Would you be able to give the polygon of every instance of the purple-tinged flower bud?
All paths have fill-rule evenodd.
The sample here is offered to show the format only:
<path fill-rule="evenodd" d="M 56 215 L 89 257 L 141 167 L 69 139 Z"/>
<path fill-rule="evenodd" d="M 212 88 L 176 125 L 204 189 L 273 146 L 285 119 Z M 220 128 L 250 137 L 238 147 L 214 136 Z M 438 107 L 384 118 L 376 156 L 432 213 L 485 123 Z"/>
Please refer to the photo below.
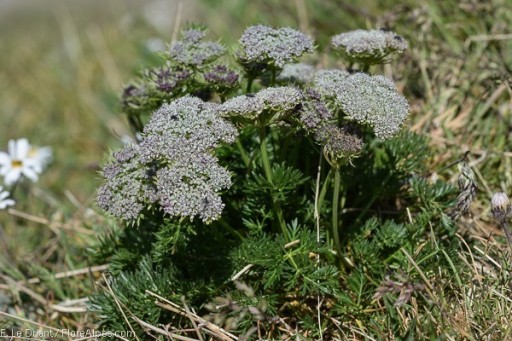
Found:
<path fill-rule="evenodd" d="M 216 42 L 204 41 L 204 38 L 206 34 L 203 30 L 193 29 L 182 32 L 181 36 L 181 40 L 175 42 L 171 45 L 169 53 L 170 61 L 175 64 L 182 67 L 190 67 L 194 68 L 199 67 L 220 57 L 225 52 L 225 48 Z"/>
<path fill-rule="evenodd" d="M 320 94 L 311 88 L 306 90 L 304 94 L 306 99 L 304 102 L 300 111 L 299 121 L 303 128 L 309 133 L 316 133 L 317 130 L 322 128 L 325 125 L 331 123 L 334 117 L 332 113 L 321 100 Z"/>
<path fill-rule="evenodd" d="M 214 88 L 218 92 L 222 94 L 237 87 L 240 82 L 240 76 L 234 71 L 230 69 L 224 65 L 214 65 L 211 69 L 204 73 L 203 77 L 208 86 Z"/>

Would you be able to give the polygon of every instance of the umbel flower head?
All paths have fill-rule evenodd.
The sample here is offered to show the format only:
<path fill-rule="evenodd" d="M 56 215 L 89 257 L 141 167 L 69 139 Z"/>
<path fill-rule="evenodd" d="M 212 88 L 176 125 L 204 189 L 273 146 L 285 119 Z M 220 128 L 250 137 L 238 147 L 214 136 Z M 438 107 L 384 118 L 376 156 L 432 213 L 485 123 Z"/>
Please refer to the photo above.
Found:
<path fill-rule="evenodd" d="M 171 45 L 169 53 L 170 60 L 172 63 L 185 68 L 197 68 L 220 57 L 225 52 L 225 48 L 218 43 L 204 40 L 206 34 L 204 30 L 198 29 L 191 29 L 181 32 L 181 40 L 175 42 Z"/>
<path fill-rule="evenodd" d="M 310 88 L 305 90 L 304 95 L 306 100 L 303 103 L 301 110 L 300 109 L 299 121 L 301 125 L 306 131 L 307 133 L 311 133 L 315 134 L 319 130 L 323 128 L 326 124 L 331 124 L 334 118 L 332 113 L 321 100 L 320 94 L 312 88 Z"/>
<path fill-rule="evenodd" d="M 363 146 L 363 142 L 358 131 L 354 127 L 348 126 L 339 127 L 335 121 L 332 113 L 321 100 L 320 94 L 313 89 L 307 89 L 305 92 L 305 100 L 301 108 L 300 113 L 299 120 L 303 128 L 309 133 L 313 133 L 316 142 L 324 147 L 324 153 L 326 157 L 330 162 L 347 157 L 351 157 L 359 153 Z"/>
<path fill-rule="evenodd" d="M 265 66 L 271 66 L 281 70 L 287 64 L 295 62 L 300 57 L 304 54 L 313 52 L 314 48 L 312 39 L 303 33 L 288 27 L 276 29 L 262 25 L 256 25 L 246 29 L 239 41 L 241 48 L 239 58 L 242 64 L 246 65 L 257 64 L 261 64 Z"/>
<path fill-rule="evenodd" d="M 383 139 L 387 139 L 398 133 L 409 112 L 409 106 L 407 100 L 400 94 L 396 90 L 393 81 L 383 76 L 372 76 L 362 73 L 357 73 L 349 76 L 341 83 L 336 94 L 335 103 L 341 108 L 348 119 L 363 124 L 367 124 L 371 126 L 376 136 Z"/>
<path fill-rule="evenodd" d="M 104 167 L 102 173 L 105 183 L 99 188 L 97 200 L 99 206 L 114 216 L 129 221 L 135 221 L 143 211 L 146 205 L 156 201 L 156 192 L 152 183 L 152 173 L 145 167 L 141 166 L 139 161 L 140 151 L 138 145 L 135 144 L 126 146 L 121 150 L 114 154 L 114 161 Z"/>
<path fill-rule="evenodd" d="M 231 143 L 236 139 L 238 132 L 231 123 L 221 118 L 218 104 L 204 102 L 197 97 L 186 96 L 167 104 L 162 105 L 158 110 L 153 113 L 142 134 L 141 149 L 141 160 L 148 164 L 154 161 L 165 161 L 172 163 L 182 159 L 186 160 L 200 153 L 211 153 L 222 143 Z"/>
<path fill-rule="evenodd" d="M 278 81 L 288 83 L 303 84 L 308 83 L 312 81 L 315 74 L 315 68 L 311 65 L 303 63 L 296 63 L 290 64 L 285 65 L 283 69 L 277 78 Z"/>
<path fill-rule="evenodd" d="M 324 97 L 329 98 L 334 98 L 339 91 L 339 88 L 343 82 L 350 74 L 346 71 L 335 69 L 330 69 L 328 70 L 320 70 L 316 72 L 313 81 L 313 86 L 314 90 Z"/>
<path fill-rule="evenodd" d="M 40 148 L 31 146 L 27 138 L 22 138 L 17 140 L 10 140 L 8 143 L 8 153 L 0 152 L 0 175 L 4 177 L 4 181 L 5 185 L 10 186 L 17 182 L 24 176 L 34 182 L 38 181 L 38 177 L 42 172 L 44 167 L 50 162 L 52 155 L 51 149 L 47 147 Z"/>
<path fill-rule="evenodd" d="M 363 146 L 363 141 L 358 132 L 352 127 L 344 126 L 346 127 L 339 127 L 334 124 L 324 124 L 317 132 L 315 136 L 316 141 L 324 146 L 324 154 L 327 160 L 332 163 L 334 160 L 353 157 L 361 151 Z"/>
<path fill-rule="evenodd" d="M 130 221 L 135 221 L 147 210 L 157 207 L 161 208 L 167 215 L 174 217 L 187 217 L 191 219 L 197 216 L 206 222 L 218 219 L 224 206 L 219 193 L 231 185 L 230 173 L 218 164 L 218 160 L 213 154 L 215 149 L 223 142 L 230 143 L 236 139 L 237 132 L 233 125 L 220 117 L 218 105 L 204 102 L 197 98 L 188 96 L 164 105 L 153 114 L 141 135 L 141 141 L 136 145 L 127 146 L 119 152 L 114 154 L 115 161 L 103 168 L 103 176 L 107 182 L 99 189 L 98 205 L 114 216 Z"/>
<path fill-rule="evenodd" d="M 151 69 L 146 71 L 144 75 L 145 80 L 148 87 L 149 96 L 154 95 L 159 95 L 154 92 L 160 93 L 167 94 L 173 93 L 178 87 L 182 87 L 192 76 L 192 72 L 186 69 L 176 69 L 169 66 L 163 66 L 157 68 Z"/>
<path fill-rule="evenodd" d="M 407 49 L 408 45 L 405 39 L 393 32 L 386 30 L 363 30 L 360 29 L 348 32 L 337 35 L 332 38 L 332 45 L 334 49 L 343 52 L 351 62 L 359 62 L 368 65 L 385 63 L 389 55 L 396 54 L 401 54 Z"/>
<path fill-rule="evenodd" d="M 265 113 L 272 117 L 273 121 L 278 120 L 290 113 L 300 106 L 304 98 L 302 91 L 298 88 L 287 86 L 282 87 L 272 87 L 266 88 L 256 94 L 239 96 L 231 99 L 222 104 L 220 109 L 225 116 L 236 117 L 252 121 L 258 118 L 260 114 Z"/>

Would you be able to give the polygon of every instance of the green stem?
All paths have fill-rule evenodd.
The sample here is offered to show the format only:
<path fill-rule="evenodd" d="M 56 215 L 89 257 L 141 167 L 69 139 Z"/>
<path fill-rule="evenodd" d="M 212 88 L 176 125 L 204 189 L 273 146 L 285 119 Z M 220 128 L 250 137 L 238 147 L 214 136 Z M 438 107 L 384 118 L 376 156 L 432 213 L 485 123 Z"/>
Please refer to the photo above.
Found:
<path fill-rule="evenodd" d="M 338 211 L 339 207 L 340 189 L 340 180 L 341 176 L 340 171 L 338 166 L 333 170 L 335 171 L 334 190 L 333 196 L 332 219 L 332 223 L 333 237 L 336 248 L 338 255 L 341 255 L 341 246 L 339 236 L 339 232 Z"/>
<path fill-rule="evenodd" d="M 237 147 L 239 152 L 240 153 L 245 166 L 247 169 L 249 166 L 251 161 L 249 156 L 245 150 L 239 138 L 238 138 L 236 142 Z"/>
<path fill-rule="evenodd" d="M 265 130 L 265 126 L 261 121 L 259 129 L 260 146 L 262 162 L 264 170 L 267 180 L 270 184 L 273 184 L 273 176 L 266 145 L 267 138 Z M 272 197 L 273 210 L 278 220 L 279 225 L 282 232 L 286 239 L 286 241 L 290 239 L 284 218 L 282 210 L 276 200 Z"/>
<path fill-rule="evenodd" d="M 252 84 L 254 79 L 255 78 L 251 77 L 249 78 L 248 79 L 247 84 L 246 93 L 250 93 L 251 92 Z"/>
<path fill-rule="evenodd" d="M 319 212 L 323 211 L 321 209 L 323 205 L 324 200 L 327 193 L 328 186 L 331 181 L 331 172 L 332 174 L 331 168 L 327 174 L 321 189 L 318 200 L 318 210 Z M 330 234 L 328 229 L 325 230 L 326 234 L 326 240 L 330 240 Z"/>
<path fill-rule="evenodd" d="M 244 239 L 242 235 L 227 223 L 225 220 L 221 218 L 221 219 L 218 220 L 219 224 L 229 233 L 241 241 Z"/>
<path fill-rule="evenodd" d="M 275 86 L 276 82 L 276 68 L 274 67 L 272 67 L 271 74 L 271 86 Z"/>
<path fill-rule="evenodd" d="M 329 171 L 327 174 L 323 184 L 319 195 L 318 204 L 319 211 L 321 211 L 321 208 L 323 204 L 323 202 L 327 193 L 327 189 L 329 184 L 331 180 L 331 170 L 329 170 Z"/>

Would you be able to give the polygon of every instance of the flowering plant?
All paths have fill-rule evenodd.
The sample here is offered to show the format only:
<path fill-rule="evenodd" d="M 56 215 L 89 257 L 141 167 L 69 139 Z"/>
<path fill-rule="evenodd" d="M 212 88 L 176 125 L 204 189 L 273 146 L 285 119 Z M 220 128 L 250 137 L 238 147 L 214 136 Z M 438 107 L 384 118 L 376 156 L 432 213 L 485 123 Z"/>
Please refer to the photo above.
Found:
<path fill-rule="evenodd" d="M 246 29 L 232 55 L 218 42 L 207 41 L 205 30 L 191 29 L 182 32 L 181 39 L 171 44 L 161 67 L 144 71 L 138 80 L 125 88 L 122 97 L 123 109 L 138 139 L 116 152 L 102 170 L 103 183 L 98 192 L 98 205 L 123 226 L 103 238 L 94 255 L 102 261 L 111 260 L 114 287 L 124 292 L 124 303 L 132 309 L 148 298 L 146 290 L 156 287 L 160 294 L 175 298 L 182 295 L 215 316 L 230 316 L 229 328 L 250 331 L 248 321 L 255 319 L 271 325 L 278 322 L 270 317 L 285 307 L 305 319 L 308 313 L 290 302 L 296 299 L 307 306 L 312 294 L 327 300 L 319 309 L 331 312 L 342 308 L 326 304 L 330 300 L 353 300 L 349 295 L 343 296 L 338 275 L 343 272 L 361 273 L 363 265 L 376 271 L 383 269 L 378 257 L 392 260 L 399 247 L 427 228 L 426 221 L 413 226 L 374 212 L 379 207 L 386 207 L 404 217 L 397 205 L 415 206 L 428 195 L 428 201 L 442 201 L 451 188 L 441 183 L 430 184 L 415 175 L 426 156 L 426 141 L 412 133 L 400 133 L 409 113 L 408 102 L 389 77 L 367 74 L 370 66 L 385 62 L 394 53 L 402 53 L 408 44 L 395 33 L 380 31 L 358 31 L 332 39 L 334 49 L 346 49 L 350 68 L 325 69 L 298 61 L 315 50 L 313 39 L 298 30 L 257 25 Z M 101 313 L 106 324 L 122 329 L 124 319 L 115 317 L 116 305 L 105 293 L 98 293 L 90 306 Z M 205 295 L 237 296 L 238 305 L 254 308 L 249 315 L 229 304 L 214 308 L 205 305 Z M 427 220 L 437 215 L 450 227 L 443 205 L 439 204 L 429 212 Z M 159 309 L 139 311 L 157 324 L 164 318 Z M 240 290 L 239 279 L 253 286 L 252 291 Z"/>

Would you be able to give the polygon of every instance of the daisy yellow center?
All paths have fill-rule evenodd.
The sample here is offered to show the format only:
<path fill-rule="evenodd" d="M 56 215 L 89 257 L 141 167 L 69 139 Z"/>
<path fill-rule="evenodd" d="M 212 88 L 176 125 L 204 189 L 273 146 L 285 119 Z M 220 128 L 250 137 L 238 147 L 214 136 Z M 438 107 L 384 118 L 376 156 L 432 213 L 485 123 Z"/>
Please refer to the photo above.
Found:
<path fill-rule="evenodd" d="M 12 160 L 11 162 L 11 166 L 14 168 L 18 168 L 22 167 L 23 163 L 21 160 Z"/>

